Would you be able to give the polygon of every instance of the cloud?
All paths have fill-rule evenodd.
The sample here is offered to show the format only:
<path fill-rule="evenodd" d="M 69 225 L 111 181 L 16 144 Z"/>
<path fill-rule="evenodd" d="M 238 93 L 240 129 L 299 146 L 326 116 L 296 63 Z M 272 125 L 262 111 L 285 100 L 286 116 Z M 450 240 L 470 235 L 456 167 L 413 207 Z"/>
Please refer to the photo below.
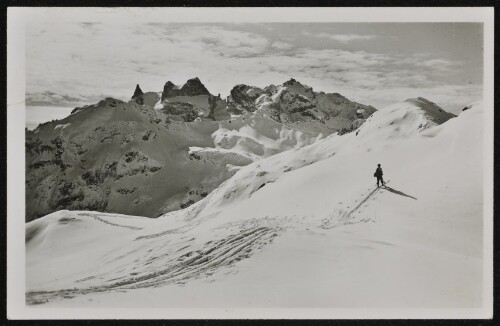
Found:
<path fill-rule="evenodd" d="M 288 50 L 294 47 L 294 45 L 292 44 L 280 41 L 277 41 L 273 43 L 272 42 L 271 47 L 280 50 Z"/>
<path fill-rule="evenodd" d="M 327 38 L 338 42 L 345 43 L 362 40 L 370 40 L 378 37 L 380 36 L 374 35 L 370 35 L 348 34 L 332 34 L 321 32 L 323 33 L 315 33 L 303 32 L 302 34 L 306 36 L 320 38 Z"/>
<path fill-rule="evenodd" d="M 349 96 L 354 97 L 362 103 L 367 101 L 378 108 L 382 108 L 391 104 L 403 101 L 409 98 L 424 97 L 434 102 L 444 109 L 455 114 L 459 114 L 463 107 L 473 102 L 482 100 L 482 85 L 456 85 L 436 84 L 422 87 L 415 88 L 404 85 L 387 88 L 372 89 L 368 89 L 355 95 L 350 90 L 345 90 L 343 94 L 349 98 Z"/>
<path fill-rule="evenodd" d="M 144 90 L 160 90 L 167 79 L 182 84 L 190 77 L 198 76 L 205 82 L 222 80 L 224 88 L 218 87 L 212 88 L 214 92 L 228 93 L 236 75 L 233 72 L 244 78 L 245 72 L 256 68 L 244 65 L 246 59 L 263 56 L 271 49 L 271 42 L 266 38 L 258 34 L 233 30 L 212 25 L 181 25 L 173 26 L 165 24 L 119 25 L 94 26 L 90 29 L 88 24 L 66 24 L 62 26 L 46 26 L 46 32 L 41 34 L 35 26 L 28 34 L 27 41 L 30 46 L 26 54 L 27 93 L 32 95 L 50 92 L 76 97 L 80 94 L 111 94 L 115 97 L 123 99 L 131 96 L 136 83 L 140 83 Z M 53 105 L 62 105 L 60 99 L 47 97 L 41 102 Z M 284 48 L 285 42 L 275 43 L 273 48 Z"/>
<path fill-rule="evenodd" d="M 65 107 L 69 107 L 86 104 L 93 102 L 96 102 L 106 96 L 101 95 L 99 96 L 86 96 L 82 95 L 78 96 L 72 96 L 63 94 L 59 94 L 48 91 L 43 92 L 27 94 L 25 102 L 27 106 L 46 106 Z"/>
<path fill-rule="evenodd" d="M 350 51 L 340 48 L 323 49 L 308 47 L 293 39 L 282 40 L 256 33 L 240 30 L 237 25 L 219 24 L 90 24 L 68 24 L 33 26 L 27 34 L 26 70 L 27 78 L 27 104 L 32 105 L 77 106 L 94 103 L 106 95 L 125 100 L 130 98 L 138 82 L 144 91 L 160 91 L 167 80 L 180 84 L 193 77 L 199 77 L 211 93 L 227 95 L 234 85 L 244 83 L 262 87 L 272 84 L 280 84 L 292 77 L 313 87 L 316 91 L 338 92 L 357 102 L 374 105 L 379 108 L 410 97 L 423 96 L 446 108 L 465 105 L 480 98 L 482 85 L 452 85 L 437 78 L 451 73 L 464 63 L 430 53 L 417 53 L 405 56 L 392 53 L 373 53 L 366 51 Z M 318 33 L 314 37 L 336 37 L 339 43 L 376 37 L 372 35 Z"/>
<path fill-rule="evenodd" d="M 198 45 L 206 51 L 212 51 L 227 56 L 249 56 L 263 53 L 269 45 L 269 40 L 261 35 L 251 33 L 225 29 L 218 26 L 183 26 L 173 29 L 166 25 L 160 25 L 156 24 L 154 28 L 159 35 L 161 40 L 165 41 L 172 42 L 178 45 L 183 44 L 190 44 L 194 46 Z"/>

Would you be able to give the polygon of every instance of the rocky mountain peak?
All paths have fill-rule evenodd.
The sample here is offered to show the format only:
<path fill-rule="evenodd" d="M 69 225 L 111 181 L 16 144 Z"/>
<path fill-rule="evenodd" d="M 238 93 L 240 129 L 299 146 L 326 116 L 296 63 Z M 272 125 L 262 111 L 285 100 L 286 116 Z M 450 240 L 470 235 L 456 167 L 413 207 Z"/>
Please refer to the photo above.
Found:
<path fill-rule="evenodd" d="M 173 90 L 177 88 L 175 84 L 174 85 L 171 81 L 167 81 L 164 86 L 161 99 L 162 102 L 167 98 L 175 96 Z"/>
<path fill-rule="evenodd" d="M 291 78 L 291 79 L 287 81 L 282 85 L 285 86 L 299 84 L 301 83 L 299 82 L 293 78 Z"/>
<path fill-rule="evenodd" d="M 209 92 L 197 76 L 196 78 L 189 79 L 182 87 L 177 86 L 170 81 L 167 81 L 164 86 L 161 100 L 164 101 L 165 99 L 180 96 L 190 96 L 205 95 L 209 95 Z"/>
<path fill-rule="evenodd" d="M 233 114 L 241 114 L 245 112 L 254 112 L 257 108 L 255 104 L 255 100 L 264 92 L 260 88 L 243 84 L 238 84 L 230 91 L 230 95 L 228 99 L 228 111 Z"/>
<path fill-rule="evenodd" d="M 262 89 L 257 87 L 240 84 L 233 87 L 227 101 L 227 110 L 232 114 L 237 115 L 245 113 L 251 113 L 258 110 L 272 119 L 298 130 L 320 132 L 327 134 L 342 130 L 349 132 L 359 127 L 376 109 L 373 107 L 354 102 L 337 93 L 314 92 L 312 88 L 299 82 L 295 78 L 291 78 L 279 86 L 270 85 Z"/>
<path fill-rule="evenodd" d="M 142 95 L 144 94 L 139 85 L 140 84 L 137 84 L 133 95 L 132 98 L 133 99 L 137 98 L 137 97 Z"/>
<path fill-rule="evenodd" d="M 175 88 L 176 85 L 171 82 L 172 81 L 167 81 L 164 86 L 164 88 L 170 88 L 168 89 Z"/>
<path fill-rule="evenodd" d="M 306 85 L 301 83 L 293 78 L 292 78 L 281 85 L 287 89 L 287 90 L 295 93 L 299 93 L 307 96 L 314 97 L 313 92 L 314 94 L 312 87 Z"/>
<path fill-rule="evenodd" d="M 199 78 L 197 77 L 196 77 L 189 79 L 186 83 L 186 84 L 190 84 L 195 83 L 202 84 Z"/>
<path fill-rule="evenodd" d="M 197 76 L 196 78 L 189 79 L 180 89 L 184 96 L 209 95 L 210 94 L 209 92 Z"/>

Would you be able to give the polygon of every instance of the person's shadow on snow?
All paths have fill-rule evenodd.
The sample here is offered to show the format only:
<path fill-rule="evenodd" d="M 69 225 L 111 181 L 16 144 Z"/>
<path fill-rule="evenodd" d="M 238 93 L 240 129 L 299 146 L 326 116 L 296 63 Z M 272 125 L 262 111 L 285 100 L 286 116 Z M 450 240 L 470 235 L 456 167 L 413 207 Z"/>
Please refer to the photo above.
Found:
<path fill-rule="evenodd" d="M 399 195 L 411 198 L 415 200 L 416 200 L 418 199 L 414 197 L 406 194 L 400 191 L 399 191 L 387 186 L 384 186 L 386 187 L 382 189 L 388 190 L 388 191 L 396 194 Z"/>

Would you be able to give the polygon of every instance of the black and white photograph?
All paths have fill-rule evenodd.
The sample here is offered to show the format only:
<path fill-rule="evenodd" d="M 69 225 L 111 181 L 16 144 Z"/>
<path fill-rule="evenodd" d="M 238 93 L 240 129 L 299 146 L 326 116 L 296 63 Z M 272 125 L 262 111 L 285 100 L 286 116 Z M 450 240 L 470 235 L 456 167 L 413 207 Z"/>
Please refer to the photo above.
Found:
<path fill-rule="evenodd" d="M 8 317 L 14 319 L 119 318 L 278 318 L 282 319 L 391 318 L 492 318 L 493 297 L 493 8 L 12 8 L 8 10 L 7 192 L 8 280 Z"/>

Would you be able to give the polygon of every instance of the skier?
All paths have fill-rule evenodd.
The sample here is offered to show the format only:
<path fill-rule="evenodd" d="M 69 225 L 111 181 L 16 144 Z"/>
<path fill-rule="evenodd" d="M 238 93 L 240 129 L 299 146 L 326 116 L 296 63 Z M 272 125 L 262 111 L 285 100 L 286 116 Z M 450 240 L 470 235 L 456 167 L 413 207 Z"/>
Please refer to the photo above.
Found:
<path fill-rule="evenodd" d="M 378 164 L 378 166 L 373 176 L 377 178 L 377 187 L 381 187 L 379 186 L 379 182 L 381 182 L 383 187 L 385 184 L 385 183 L 383 179 L 383 172 L 381 166 L 381 164 Z"/>

